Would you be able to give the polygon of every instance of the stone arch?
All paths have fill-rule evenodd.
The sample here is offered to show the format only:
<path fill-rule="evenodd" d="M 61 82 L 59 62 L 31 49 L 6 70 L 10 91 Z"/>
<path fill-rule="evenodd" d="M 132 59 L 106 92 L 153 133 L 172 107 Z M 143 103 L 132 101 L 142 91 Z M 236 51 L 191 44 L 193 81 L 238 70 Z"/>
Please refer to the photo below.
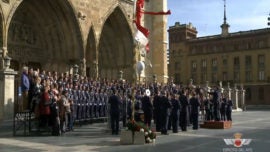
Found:
<path fill-rule="evenodd" d="M 98 54 L 97 50 L 96 41 L 96 37 L 94 27 L 92 26 L 89 31 L 87 39 L 86 52 L 86 56 L 85 54 L 86 60 L 86 76 L 91 77 L 97 77 L 97 67 L 98 59 L 97 54 Z"/>
<path fill-rule="evenodd" d="M 42 65 L 42 68 L 46 70 L 56 70 L 62 72 L 68 71 L 71 65 L 79 62 L 84 56 L 83 49 L 83 44 L 80 27 L 73 8 L 70 2 L 61 0 L 28 0 L 22 2 L 17 8 L 10 22 L 8 34 L 8 45 L 9 55 L 13 60 L 18 61 L 21 65 L 33 63 Z"/>
<path fill-rule="evenodd" d="M 3 36 L 4 28 L 3 30 L 4 25 L 3 27 L 5 21 L 3 13 L 2 7 L 0 4 L 0 46 L 2 49 L 3 45 Z"/>
<path fill-rule="evenodd" d="M 118 74 L 120 70 L 124 72 L 124 78 L 128 80 L 132 80 L 133 64 L 133 56 L 134 56 L 133 52 L 134 44 L 133 40 L 132 31 L 125 15 L 120 7 L 116 7 L 112 13 L 108 17 L 103 25 L 103 26 L 99 42 L 98 51 L 98 64 L 99 74 L 103 79 L 103 77 L 111 79 L 118 79 Z"/>

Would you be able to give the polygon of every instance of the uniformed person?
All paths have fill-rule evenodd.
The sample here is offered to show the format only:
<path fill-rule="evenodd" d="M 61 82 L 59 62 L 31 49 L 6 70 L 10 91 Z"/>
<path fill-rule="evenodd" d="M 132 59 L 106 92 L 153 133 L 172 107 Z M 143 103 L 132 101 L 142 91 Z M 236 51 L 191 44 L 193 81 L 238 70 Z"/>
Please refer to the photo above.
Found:
<path fill-rule="evenodd" d="M 168 131 L 167 133 L 168 128 L 168 124 L 170 113 L 171 108 L 171 104 L 168 98 L 168 93 L 166 91 L 162 91 L 160 100 L 161 100 L 160 112 L 161 114 L 161 134 L 168 135 Z"/>
<path fill-rule="evenodd" d="M 226 115 L 227 121 L 232 121 L 232 110 L 233 104 L 232 100 L 228 97 L 227 104 Z"/>
<path fill-rule="evenodd" d="M 113 94 L 110 97 L 108 102 L 110 105 L 110 112 L 111 124 L 112 134 L 114 135 L 118 135 L 119 131 L 119 126 L 120 112 L 120 108 L 121 102 L 119 98 L 116 94 L 116 90 L 113 90 Z"/>
<path fill-rule="evenodd" d="M 174 93 L 172 93 L 171 96 L 171 102 L 172 106 L 171 117 L 172 127 L 173 133 L 177 133 L 178 131 L 179 122 L 180 110 L 180 103 L 178 99 L 176 99 L 176 97 Z"/>
<path fill-rule="evenodd" d="M 189 104 L 187 96 L 188 90 L 189 89 L 185 89 L 180 95 L 179 100 L 181 105 L 180 116 L 180 126 L 182 131 L 187 131 L 187 124 L 188 118 L 187 120 L 188 114 L 188 108 Z"/>
<path fill-rule="evenodd" d="M 221 100 L 220 113 L 221 117 L 221 121 L 226 121 L 226 117 L 227 103 L 227 98 L 223 97 Z"/>
<path fill-rule="evenodd" d="M 198 128 L 198 122 L 200 107 L 200 103 L 197 97 L 196 96 L 195 92 L 192 92 L 191 95 L 192 97 L 190 98 L 191 114 L 192 122 L 194 131 L 195 130 L 199 129 Z"/>
<path fill-rule="evenodd" d="M 153 101 L 154 113 L 154 121 L 156 125 L 156 130 L 158 133 L 161 129 L 161 115 L 160 110 L 161 112 L 160 107 L 161 109 L 161 103 L 160 94 L 158 93 L 161 93 L 157 90 L 155 90 L 155 93 Z"/>
<path fill-rule="evenodd" d="M 149 127 L 151 127 L 151 124 L 153 112 L 153 106 L 150 100 L 150 97 L 146 95 L 146 91 L 142 92 L 144 93 L 144 95 L 141 100 L 142 104 L 142 109 L 144 112 L 144 124 L 148 126 Z"/>

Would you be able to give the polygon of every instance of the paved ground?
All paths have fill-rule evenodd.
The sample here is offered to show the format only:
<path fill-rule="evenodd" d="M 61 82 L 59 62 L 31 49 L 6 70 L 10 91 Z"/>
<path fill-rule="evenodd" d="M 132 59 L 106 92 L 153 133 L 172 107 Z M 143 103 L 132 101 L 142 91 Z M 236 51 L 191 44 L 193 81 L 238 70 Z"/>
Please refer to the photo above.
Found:
<path fill-rule="evenodd" d="M 59 137 L 47 136 L 12 137 L 11 126 L 7 125 L 0 126 L 0 152 L 33 152 L 50 151 L 73 152 L 81 151 L 96 152 L 120 152 L 139 151 L 152 152 L 150 151 L 159 152 L 193 152 L 197 151 L 202 152 L 269 152 L 270 142 L 270 111 L 246 111 L 244 112 L 233 112 L 233 128 L 224 130 L 222 129 L 201 129 L 194 131 L 190 129 L 186 132 L 180 132 L 176 134 L 162 135 L 158 135 L 155 144 L 135 145 L 120 145 L 120 137 L 109 133 L 106 128 L 107 124 L 105 123 L 101 123 L 89 125 L 85 125 L 81 127 L 76 127 L 76 130 Z M 226 145 L 223 139 L 234 139 L 233 135 L 238 132 L 243 134 L 242 139 L 253 139 L 249 145 L 237 148 L 232 145 Z"/>

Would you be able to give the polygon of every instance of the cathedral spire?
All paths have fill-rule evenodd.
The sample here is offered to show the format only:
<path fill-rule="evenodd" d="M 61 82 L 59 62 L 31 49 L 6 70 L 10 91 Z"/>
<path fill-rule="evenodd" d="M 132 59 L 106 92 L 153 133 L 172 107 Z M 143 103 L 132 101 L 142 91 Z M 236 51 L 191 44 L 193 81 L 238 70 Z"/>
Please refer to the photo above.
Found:
<path fill-rule="evenodd" d="M 227 20 L 226 15 L 226 0 L 224 0 L 224 24 L 226 24 L 226 18 Z"/>
<path fill-rule="evenodd" d="M 226 12 L 226 0 L 222 0 L 224 1 L 224 16 L 223 20 L 224 20 L 223 24 L 221 25 L 222 31 L 221 35 L 224 36 L 228 36 L 229 34 L 229 24 L 227 23 Z"/>

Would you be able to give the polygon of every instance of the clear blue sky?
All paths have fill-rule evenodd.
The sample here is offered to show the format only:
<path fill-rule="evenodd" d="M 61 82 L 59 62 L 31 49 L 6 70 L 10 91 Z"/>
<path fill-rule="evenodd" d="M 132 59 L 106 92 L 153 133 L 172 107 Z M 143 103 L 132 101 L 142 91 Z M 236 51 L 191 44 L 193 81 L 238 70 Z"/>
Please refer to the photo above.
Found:
<path fill-rule="evenodd" d="M 204 36 L 220 34 L 221 30 L 220 26 L 223 22 L 224 6 L 224 0 L 167 0 L 168 4 L 168 9 L 171 9 L 172 14 L 168 16 L 168 26 L 173 26 L 176 22 L 180 22 L 180 24 L 187 24 L 191 22 L 198 32 L 198 36 Z M 270 9 L 270 0 L 226 0 L 226 6 L 227 22 L 230 26 L 229 31 L 232 32 L 245 31 L 254 29 L 267 28 L 267 18 L 269 17 Z"/>

